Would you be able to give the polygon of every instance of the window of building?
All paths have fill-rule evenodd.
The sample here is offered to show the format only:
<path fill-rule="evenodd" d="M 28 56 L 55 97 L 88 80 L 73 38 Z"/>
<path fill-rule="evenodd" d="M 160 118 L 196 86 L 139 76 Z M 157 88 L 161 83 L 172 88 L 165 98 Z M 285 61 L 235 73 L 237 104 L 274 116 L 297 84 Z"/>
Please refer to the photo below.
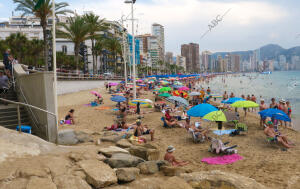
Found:
<path fill-rule="evenodd" d="M 67 54 L 67 47 L 68 46 L 64 45 L 62 47 L 62 52 L 66 54 Z"/>

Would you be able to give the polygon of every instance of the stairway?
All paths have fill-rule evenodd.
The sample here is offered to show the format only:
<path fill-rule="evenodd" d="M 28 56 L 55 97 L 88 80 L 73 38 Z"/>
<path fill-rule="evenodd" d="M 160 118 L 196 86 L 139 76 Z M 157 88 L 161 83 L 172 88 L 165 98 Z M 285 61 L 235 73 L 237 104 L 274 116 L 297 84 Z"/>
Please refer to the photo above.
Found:
<path fill-rule="evenodd" d="M 17 125 L 18 127 L 18 122 L 17 105 L 13 104 L 4 105 L 3 102 L 0 102 L 0 126 L 3 126 L 10 129 L 16 129 Z M 30 122 L 30 120 L 24 107 L 20 106 L 21 124 L 22 125 L 31 125 Z M 14 101 L 18 101 L 17 98 L 17 96 L 13 89 L 11 88 L 6 94 L 4 98 L 8 100 Z"/>

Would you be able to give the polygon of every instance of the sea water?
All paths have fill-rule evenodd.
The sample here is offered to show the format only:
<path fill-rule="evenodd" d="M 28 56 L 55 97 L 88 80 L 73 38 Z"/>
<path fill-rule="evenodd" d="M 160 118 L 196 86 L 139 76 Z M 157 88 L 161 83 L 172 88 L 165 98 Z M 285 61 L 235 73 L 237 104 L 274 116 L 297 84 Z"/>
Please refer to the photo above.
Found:
<path fill-rule="evenodd" d="M 204 84 L 203 87 L 207 88 L 209 85 L 213 93 L 223 94 L 226 90 L 229 96 L 232 91 L 236 97 L 241 97 L 242 94 L 246 96 L 254 94 L 257 98 L 257 103 L 259 103 L 259 100 L 263 98 L 268 105 L 271 101 L 271 98 L 275 98 L 277 102 L 281 99 L 283 99 L 290 102 L 292 109 L 292 120 L 293 126 L 299 130 L 300 128 L 300 71 L 277 71 L 270 74 L 251 73 L 243 74 L 235 74 L 224 76 L 215 77 L 208 84 Z M 221 80 L 225 78 L 225 82 Z"/>

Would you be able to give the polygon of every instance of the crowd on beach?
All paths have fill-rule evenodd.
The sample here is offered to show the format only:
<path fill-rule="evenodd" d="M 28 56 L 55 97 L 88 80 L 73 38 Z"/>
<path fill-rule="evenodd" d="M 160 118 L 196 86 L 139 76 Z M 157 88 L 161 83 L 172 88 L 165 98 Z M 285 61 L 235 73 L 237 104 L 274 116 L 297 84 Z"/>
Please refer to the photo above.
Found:
<path fill-rule="evenodd" d="M 127 84 L 123 81 L 115 85 L 105 82 L 106 91 L 114 97 L 120 97 L 121 101 L 116 101 L 116 115 L 114 123 L 110 126 L 105 128 L 105 130 L 126 131 L 133 130 L 133 134 L 130 139 L 140 142 L 147 142 L 145 135 L 151 135 L 151 141 L 155 140 L 155 130 L 150 128 L 148 125 L 143 123 L 143 116 L 154 111 L 163 113 L 161 119 L 165 128 L 172 128 L 176 127 L 185 129 L 189 133 L 193 134 L 193 139 L 201 142 L 206 141 L 221 143 L 224 148 L 224 144 L 219 140 L 214 139 L 210 129 L 203 127 L 201 122 L 196 122 L 192 123 L 191 118 L 188 114 L 188 111 L 195 106 L 203 104 L 209 104 L 221 111 L 234 112 L 239 120 L 239 114 L 238 110 L 225 103 L 221 103 L 216 99 L 221 97 L 223 101 L 230 99 L 236 98 L 234 93 L 228 94 L 226 90 L 223 95 L 217 95 L 213 94 L 209 86 L 205 90 L 201 85 L 202 82 L 208 83 L 212 77 L 193 77 L 180 80 L 181 87 L 187 87 L 186 91 L 178 91 L 174 86 L 176 83 L 176 79 L 169 79 L 168 84 L 164 84 L 158 79 L 146 79 L 138 84 L 136 98 L 141 98 L 145 93 L 150 92 L 154 95 L 154 100 L 153 105 L 151 100 L 139 99 L 133 99 L 133 95 L 132 84 Z M 261 115 L 260 125 L 268 139 L 268 140 L 280 143 L 286 148 L 290 148 L 294 146 L 287 138 L 287 137 L 278 131 L 279 124 L 282 126 L 288 123 L 283 124 L 283 120 L 278 120 L 273 117 L 270 119 Z M 290 103 L 281 99 L 278 104 L 273 97 L 269 105 L 265 104 L 265 100 L 261 98 L 260 103 L 256 106 L 262 111 L 271 108 L 281 110 L 287 114 L 291 119 L 291 108 Z M 188 164 L 188 162 L 182 161 L 178 161 L 172 154 L 176 148 L 171 145 L 166 150 L 164 158 L 175 166 L 179 166 Z M 185 106 L 176 100 L 170 104 L 167 97 L 172 95 L 176 96 L 187 101 L 189 105 Z M 74 113 L 75 110 L 71 109 L 66 116 L 64 120 L 69 120 L 70 124 L 75 124 Z M 257 100 L 254 94 L 250 95 L 241 95 L 242 100 L 256 102 Z M 127 123 L 127 115 L 136 115 L 136 121 L 133 123 Z M 247 112 L 256 112 L 255 107 L 251 108 L 243 108 L 245 113 L 244 116 L 246 118 Z M 95 103 L 104 104 L 104 99 L 96 95 Z M 222 130 L 222 125 L 223 121 L 211 120 L 217 124 L 219 130 Z M 150 106 L 154 108 L 147 111 L 141 111 L 144 106 Z M 162 92 L 159 90 L 165 87 L 173 87 L 173 89 Z M 233 136 L 244 130 L 240 128 L 231 134 Z M 188 96 L 193 92 L 199 95 L 192 96 Z M 232 150 L 229 152 L 237 152 Z"/>

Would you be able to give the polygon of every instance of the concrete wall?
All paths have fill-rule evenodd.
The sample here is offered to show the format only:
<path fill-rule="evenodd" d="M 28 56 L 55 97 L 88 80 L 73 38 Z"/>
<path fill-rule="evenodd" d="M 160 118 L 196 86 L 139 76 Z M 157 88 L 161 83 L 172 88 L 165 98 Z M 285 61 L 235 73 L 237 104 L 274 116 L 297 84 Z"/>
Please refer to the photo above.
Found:
<path fill-rule="evenodd" d="M 22 90 L 28 104 L 35 106 L 53 113 L 55 112 L 54 98 L 53 87 L 53 73 L 49 72 L 35 73 L 31 74 L 27 74 L 18 67 L 14 69 L 16 72 L 17 88 L 16 86 L 18 96 L 20 101 L 25 103 L 25 99 L 21 96 L 20 90 Z M 56 138 L 57 128 L 55 122 L 55 118 L 53 115 L 37 110 L 31 108 L 32 111 L 37 119 L 38 123 L 38 128 L 34 128 L 37 135 L 46 140 L 51 142 L 55 142 Z M 31 111 L 28 111 L 28 113 L 32 119 Z M 33 120 L 30 122 L 34 123 Z"/>

